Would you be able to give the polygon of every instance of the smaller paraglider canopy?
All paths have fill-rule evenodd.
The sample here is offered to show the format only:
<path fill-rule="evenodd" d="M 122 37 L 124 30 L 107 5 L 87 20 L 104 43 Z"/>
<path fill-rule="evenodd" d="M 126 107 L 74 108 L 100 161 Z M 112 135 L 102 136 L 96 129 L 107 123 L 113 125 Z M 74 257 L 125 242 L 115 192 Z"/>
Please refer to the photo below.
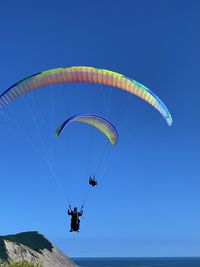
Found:
<path fill-rule="evenodd" d="M 92 114 L 80 114 L 71 117 L 64 121 L 57 129 L 55 133 L 55 136 L 58 137 L 64 128 L 73 122 L 81 122 L 86 123 L 92 126 L 97 128 L 99 130 L 109 139 L 113 146 L 114 145 L 118 142 L 118 133 L 115 127 L 109 121 L 102 117 L 98 115 Z"/>

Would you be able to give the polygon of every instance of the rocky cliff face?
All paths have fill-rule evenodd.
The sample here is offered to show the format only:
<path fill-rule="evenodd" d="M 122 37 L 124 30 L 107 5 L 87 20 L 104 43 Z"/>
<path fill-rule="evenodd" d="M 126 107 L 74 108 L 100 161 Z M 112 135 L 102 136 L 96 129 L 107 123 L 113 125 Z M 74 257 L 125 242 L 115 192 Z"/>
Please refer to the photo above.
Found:
<path fill-rule="evenodd" d="M 76 267 L 78 266 L 74 263 L 66 256 L 59 250 L 55 247 L 42 235 L 37 232 L 25 232 L 14 235 L 0 236 L 0 262 L 16 261 L 20 261 L 25 260 L 36 263 L 41 263 L 43 267 Z"/>

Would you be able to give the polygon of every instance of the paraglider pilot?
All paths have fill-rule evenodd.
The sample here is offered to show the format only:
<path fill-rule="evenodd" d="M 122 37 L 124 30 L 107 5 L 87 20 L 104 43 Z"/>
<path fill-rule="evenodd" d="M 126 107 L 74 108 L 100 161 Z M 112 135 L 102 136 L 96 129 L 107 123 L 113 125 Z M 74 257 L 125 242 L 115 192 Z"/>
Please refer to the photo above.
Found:
<path fill-rule="evenodd" d="M 95 186 L 97 185 L 97 179 L 96 181 L 95 176 L 93 177 L 90 176 L 89 179 L 89 184 L 94 187 Z"/>
<path fill-rule="evenodd" d="M 79 232 L 80 224 L 80 218 L 78 217 L 81 217 L 83 213 L 83 204 L 80 211 L 78 211 L 77 207 L 74 207 L 74 209 L 72 212 L 71 205 L 69 205 L 68 211 L 68 215 L 72 216 L 71 217 L 71 227 L 70 232 L 76 231 L 74 232 Z"/>

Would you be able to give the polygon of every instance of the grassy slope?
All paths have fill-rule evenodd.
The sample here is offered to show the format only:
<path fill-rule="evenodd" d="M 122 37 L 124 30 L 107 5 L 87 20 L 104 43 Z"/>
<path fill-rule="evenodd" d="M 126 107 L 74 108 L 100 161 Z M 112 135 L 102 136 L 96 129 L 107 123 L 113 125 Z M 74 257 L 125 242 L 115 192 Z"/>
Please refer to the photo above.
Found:
<path fill-rule="evenodd" d="M 49 250 L 51 252 L 53 248 L 52 244 L 43 236 L 37 232 L 35 231 L 31 231 L 33 232 L 26 232 L 13 235 L 1 236 L 0 237 L 0 260 L 5 261 L 9 260 L 8 259 L 8 256 L 6 248 L 3 240 L 6 240 L 17 243 L 18 244 L 22 244 L 27 247 L 39 253 L 42 253 L 42 250 L 45 249 Z"/>

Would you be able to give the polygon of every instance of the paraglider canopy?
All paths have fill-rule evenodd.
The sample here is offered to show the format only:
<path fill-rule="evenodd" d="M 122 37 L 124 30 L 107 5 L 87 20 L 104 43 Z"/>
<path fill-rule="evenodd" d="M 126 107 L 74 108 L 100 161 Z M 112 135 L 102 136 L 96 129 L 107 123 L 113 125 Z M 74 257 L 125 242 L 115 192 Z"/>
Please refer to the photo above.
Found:
<path fill-rule="evenodd" d="M 0 108 L 4 107 L 22 95 L 35 89 L 46 86 L 52 84 L 58 84 L 72 82 L 82 82 L 97 83 L 111 86 L 119 88 L 137 96 L 147 102 L 160 112 L 168 124 L 168 125 L 172 125 L 172 119 L 171 115 L 169 111 L 165 105 L 158 96 L 149 89 L 143 85 L 134 80 L 127 77 L 121 74 L 111 71 L 103 69 L 99 69 L 91 67 L 81 66 L 73 66 L 75 67 L 62 68 L 58 68 L 45 71 L 38 73 L 21 80 L 10 87 L 4 92 L 0 96 Z"/>
<path fill-rule="evenodd" d="M 86 123 L 96 128 L 102 132 L 108 138 L 112 144 L 113 145 L 115 145 L 117 143 L 118 139 L 118 133 L 115 127 L 109 121 L 102 117 L 98 115 L 90 114 L 79 114 L 81 115 L 76 115 L 69 118 L 62 123 L 57 129 L 55 134 L 57 138 L 58 137 L 64 128 L 73 122 L 81 122 Z"/>

